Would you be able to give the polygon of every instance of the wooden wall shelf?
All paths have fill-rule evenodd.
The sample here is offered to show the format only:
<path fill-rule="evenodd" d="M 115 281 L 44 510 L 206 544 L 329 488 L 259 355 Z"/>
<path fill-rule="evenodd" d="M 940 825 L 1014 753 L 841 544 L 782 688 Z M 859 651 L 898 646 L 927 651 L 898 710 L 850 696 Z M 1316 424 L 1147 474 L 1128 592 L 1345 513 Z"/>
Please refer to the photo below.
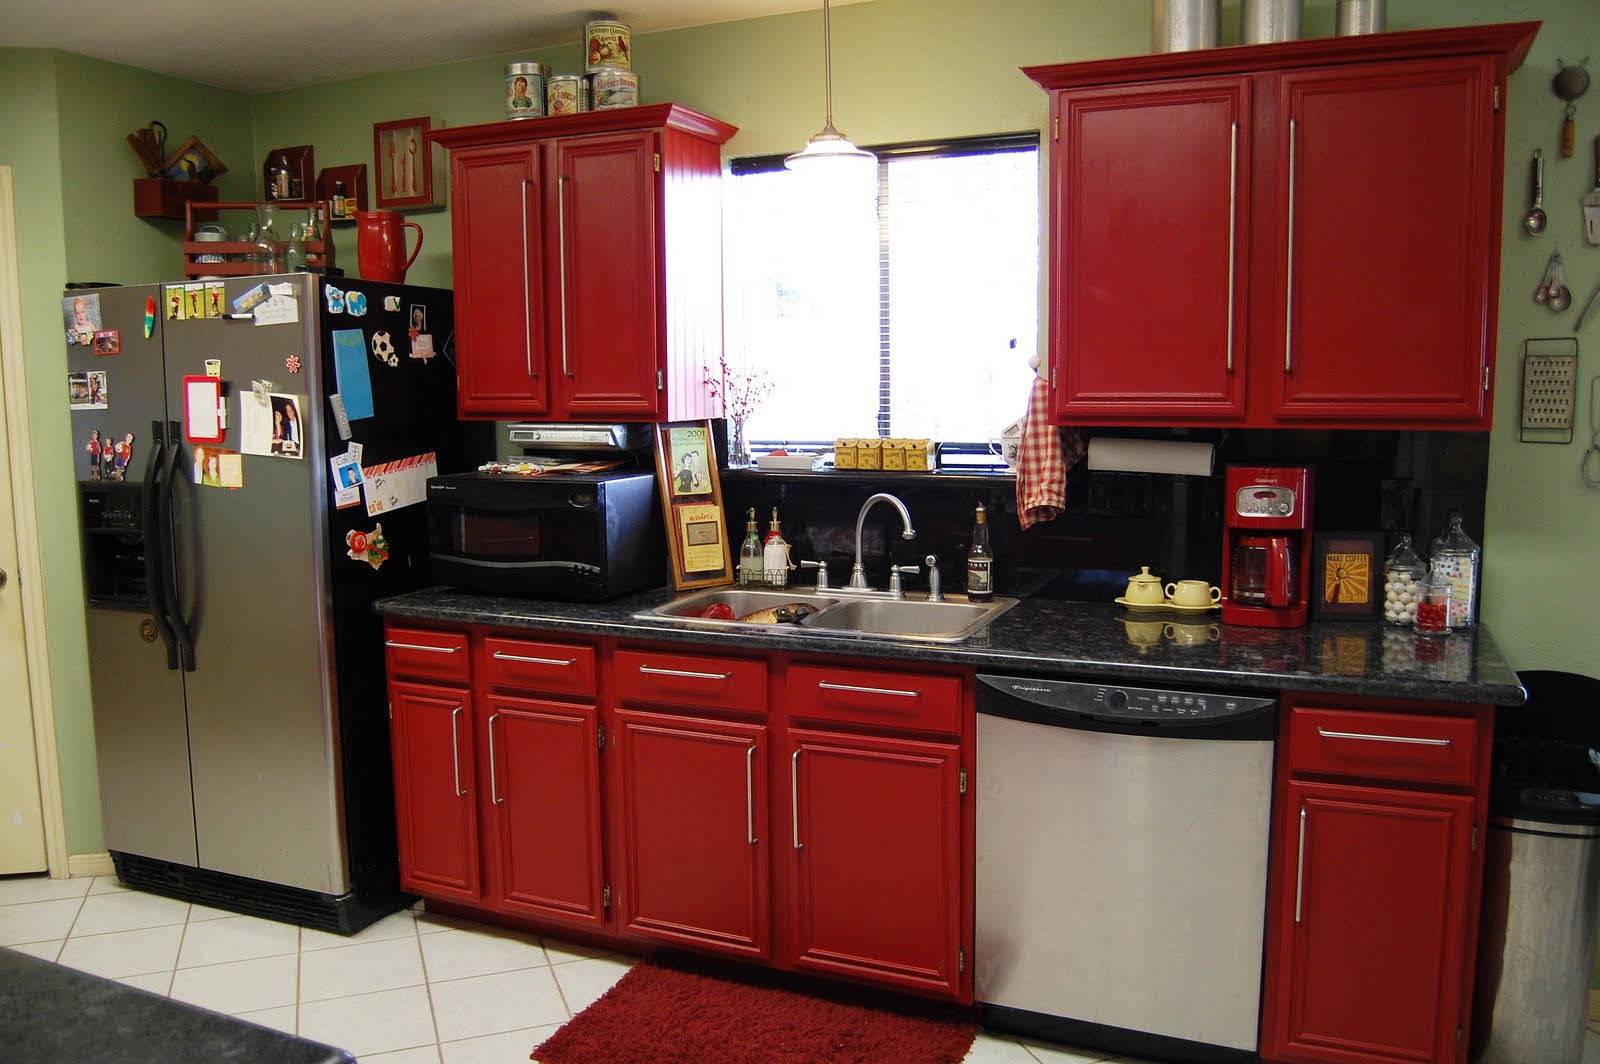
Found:
<path fill-rule="evenodd" d="M 306 211 L 325 205 L 314 201 L 274 201 L 270 203 L 238 202 L 218 202 L 196 206 L 192 203 L 186 205 L 185 214 L 186 223 L 182 248 L 184 260 L 184 274 L 186 278 L 248 276 L 258 273 L 256 264 L 247 259 L 255 250 L 255 244 L 244 241 L 198 241 L 194 239 L 196 213 L 202 215 L 202 222 L 215 219 L 218 213 L 224 211 L 254 211 L 261 206 L 271 206 L 284 217 L 284 229 L 278 234 L 285 244 L 289 225 L 304 219 Z M 331 266 L 332 250 L 328 240 L 305 240 L 309 268 L 320 272 Z M 220 262 L 197 261 L 199 255 L 223 255 L 227 260 Z"/>
<path fill-rule="evenodd" d="M 139 218 L 183 220 L 187 218 L 186 207 L 190 202 L 213 203 L 219 199 L 219 188 L 202 182 L 178 181 L 147 177 L 134 179 L 134 213 Z"/>

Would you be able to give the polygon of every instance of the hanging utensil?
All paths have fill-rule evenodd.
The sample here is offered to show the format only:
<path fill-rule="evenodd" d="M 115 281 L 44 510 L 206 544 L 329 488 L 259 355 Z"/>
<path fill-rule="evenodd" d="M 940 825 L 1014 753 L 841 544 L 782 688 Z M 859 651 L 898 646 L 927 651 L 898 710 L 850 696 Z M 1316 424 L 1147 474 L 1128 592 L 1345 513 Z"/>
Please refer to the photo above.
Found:
<path fill-rule="evenodd" d="M 1547 304 L 1549 297 L 1549 291 L 1554 278 L 1557 253 L 1552 252 L 1543 275 L 1534 293 L 1534 301 L 1539 304 Z"/>
<path fill-rule="evenodd" d="M 1552 280 L 1548 292 L 1548 307 L 1554 312 L 1559 313 L 1564 311 L 1570 307 L 1572 300 L 1570 289 L 1565 285 L 1563 266 L 1559 251 L 1553 257 L 1554 263 Z"/>
<path fill-rule="evenodd" d="M 1542 208 L 1544 181 L 1544 160 L 1542 149 L 1536 149 L 1533 154 L 1532 169 L 1532 181 L 1533 193 L 1532 204 L 1524 219 L 1525 230 L 1531 235 L 1539 235 L 1546 229 L 1547 218 Z M 1600 152 L 1600 139 L 1597 139 L 1597 152 Z"/>
<path fill-rule="evenodd" d="M 1587 57 L 1577 65 L 1566 65 L 1558 58 L 1559 69 L 1552 82 L 1552 88 L 1555 94 L 1566 103 L 1561 140 L 1561 154 L 1563 158 L 1571 158 L 1574 152 L 1575 134 L 1575 101 L 1587 91 L 1591 80 L 1585 68 L 1588 61 Z"/>
<path fill-rule="evenodd" d="M 1594 140 L 1596 179 L 1596 186 L 1582 200 L 1587 238 L 1590 244 L 1600 244 L 1600 135 Z"/>
<path fill-rule="evenodd" d="M 1600 287 L 1599 286 L 1580 314 L 1574 327 L 1574 332 L 1580 331 L 1587 319 L 1600 303 Z"/>

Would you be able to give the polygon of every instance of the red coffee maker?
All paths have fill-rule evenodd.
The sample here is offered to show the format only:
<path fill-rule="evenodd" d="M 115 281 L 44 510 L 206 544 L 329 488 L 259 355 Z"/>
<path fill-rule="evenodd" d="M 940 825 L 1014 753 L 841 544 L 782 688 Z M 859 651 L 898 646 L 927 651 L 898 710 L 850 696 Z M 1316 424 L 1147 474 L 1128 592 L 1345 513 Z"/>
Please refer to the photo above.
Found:
<path fill-rule="evenodd" d="M 1263 627 L 1301 627 L 1307 623 L 1309 600 L 1309 561 L 1312 547 L 1311 512 L 1312 470 L 1304 467 L 1265 467 L 1229 466 L 1225 478 L 1221 616 L 1224 623 Z"/>

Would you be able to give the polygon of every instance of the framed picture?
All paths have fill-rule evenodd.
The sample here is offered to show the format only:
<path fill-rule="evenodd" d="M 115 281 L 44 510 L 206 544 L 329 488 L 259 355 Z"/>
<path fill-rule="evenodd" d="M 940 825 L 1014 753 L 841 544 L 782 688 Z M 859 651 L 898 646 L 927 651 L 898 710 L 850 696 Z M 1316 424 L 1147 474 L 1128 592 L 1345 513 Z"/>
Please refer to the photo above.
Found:
<path fill-rule="evenodd" d="M 430 207 L 443 205 L 439 195 L 444 186 L 443 176 L 435 173 L 442 152 L 427 141 L 425 134 L 431 127 L 431 119 L 426 116 L 373 124 L 375 201 L 377 208 Z"/>
<path fill-rule="evenodd" d="M 657 480 L 670 554 L 670 574 L 674 590 L 733 583 L 734 576 L 710 421 L 704 420 L 656 424 L 655 429 Z"/>
<path fill-rule="evenodd" d="M 1376 532 L 1320 532 L 1313 535 L 1313 568 L 1311 572 L 1312 617 L 1321 620 L 1368 620 L 1379 616 L 1382 591 L 1383 534 Z"/>
<path fill-rule="evenodd" d="M 193 181 L 212 184 L 229 170 L 212 152 L 208 147 L 195 136 L 191 136 L 162 163 L 162 176 L 170 180 Z"/>

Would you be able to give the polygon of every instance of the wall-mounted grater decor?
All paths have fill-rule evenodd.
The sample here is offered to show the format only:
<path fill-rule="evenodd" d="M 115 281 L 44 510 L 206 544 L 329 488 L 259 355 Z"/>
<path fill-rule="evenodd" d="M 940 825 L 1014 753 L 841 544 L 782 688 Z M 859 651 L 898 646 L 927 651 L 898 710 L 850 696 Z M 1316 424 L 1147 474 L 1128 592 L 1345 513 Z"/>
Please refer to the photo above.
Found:
<path fill-rule="evenodd" d="M 1521 442 L 1566 444 L 1572 442 L 1574 429 L 1575 393 L 1578 357 L 1578 341 L 1574 338 L 1539 338 L 1526 341 L 1523 363 L 1520 433 Z"/>

